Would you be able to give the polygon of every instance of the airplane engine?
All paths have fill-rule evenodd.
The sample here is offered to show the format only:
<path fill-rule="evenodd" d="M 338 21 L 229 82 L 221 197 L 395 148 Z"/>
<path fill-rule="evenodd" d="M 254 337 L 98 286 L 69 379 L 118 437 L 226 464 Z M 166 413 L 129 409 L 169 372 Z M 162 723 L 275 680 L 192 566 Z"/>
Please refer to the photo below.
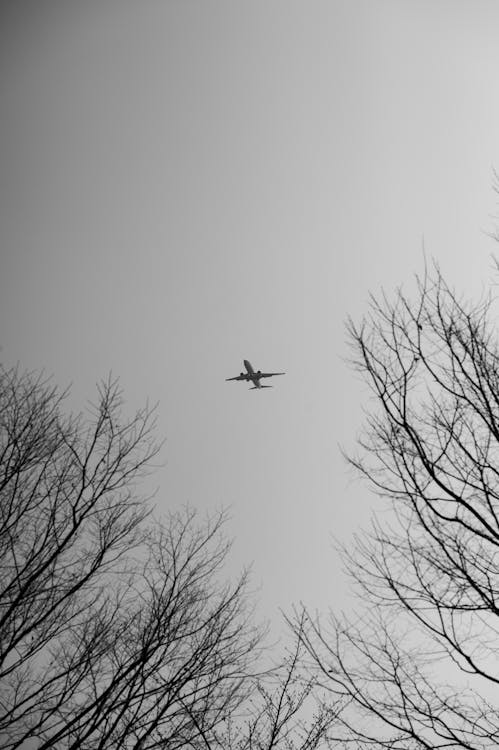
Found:
<path fill-rule="evenodd" d="M 258 370 L 257 373 L 259 375 L 261 375 L 261 370 Z"/>
<path fill-rule="evenodd" d="M 246 376 L 245 375 L 245 373 L 241 372 L 240 375 L 242 377 Z"/>

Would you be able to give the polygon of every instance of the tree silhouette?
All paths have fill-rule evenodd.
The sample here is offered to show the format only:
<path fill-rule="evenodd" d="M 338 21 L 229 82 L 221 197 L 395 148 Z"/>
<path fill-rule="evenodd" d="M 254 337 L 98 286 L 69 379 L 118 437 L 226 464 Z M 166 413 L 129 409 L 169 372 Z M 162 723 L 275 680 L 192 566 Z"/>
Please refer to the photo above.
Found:
<path fill-rule="evenodd" d="M 354 365 L 369 384 L 374 400 L 360 444 L 360 455 L 348 460 L 392 506 L 392 513 L 377 516 L 370 531 L 357 536 L 353 550 L 342 550 L 346 568 L 358 586 L 363 602 L 356 617 L 332 617 L 328 623 L 301 611 L 307 622 L 302 640 L 314 662 L 318 682 L 344 705 L 333 736 L 353 747 L 394 748 L 490 748 L 499 745 L 499 657 L 499 353 L 493 298 L 470 304 L 459 298 L 436 269 L 417 280 L 417 294 L 412 301 L 399 289 L 393 301 L 385 295 L 371 299 L 370 313 L 360 326 L 348 322 Z"/>
<path fill-rule="evenodd" d="M 241 701 L 247 666 L 252 660 L 261 633 L 251 625 L 246 611 L 245 574 L 234 584 L 219 584 L 217 579 L 229 547 L 220 534 L 225 515 L 198 524 L 194 512 L 169 515 L 166 522 L 145 523 L 150 512 L 147 502 L 137 496 L 136 484 L 158 450 L 151 436 L 155 418 L 149 409 L 140 410 L 131 421 L 120 421 L 121 394 L 115 382 L 102 384 L 97 405 L 91 409 L 90 421 L 61 416 L 61 395 L 46 383 L 16 370 L 0 371 L 0 559 L 2 572 L 0 588 L 0 732 L 3 747 L 16 748 L 31 736 L 39 748 L 181 747 L 199 735 L 198 727 L 211 728 Z"/>
<path fill-rule="evenodd" d="M 303 657 L 304 647 L 303 630 L 306 620 L 303 615 L 296 623 L 296 630 L 293 647 L 289 649 L 286 658 L 279 664 L 254 680 L 248 699 L 244 704 L 235 721 L 230 717 L 222 731 L 216 734 L 213 741 L 205 743 L 210 750 L 311 750 L 330 747 L 329 734 L 336 718 L 337 708 L 336 702 L 320 701 L 315 689 L 315 681 L 307 673 Z"/>
<path fill-rule="evenodd" d="M 148 499 L 140 496 L 138 486 L 159 450 L 154 440 L 154 410 L 141 409 L 129 421 L 121 418 L 122 398 L 116 381 L 102 383 L 86 417 L 63 416 L 63 395 L 42 378 L 13 369 L 0 369 L 0 742 L 2 748 L 74 749 L 223 748 L 298 748 L 313 750 L 325 735 L 328 722 L 321 716 L 305 723 L 297 718 L 311 689 L 302 685 L 300 653 L 264 671 L 259 665 L 264 629 L 254 626 L 245 570 L 235 582 L 227 581 L 224 570 L 230 545 L 224 534 L 225 511 L 203 520 L 190 508 L 155 520 Z M 274 709 L 277 694 L 281 703 Z"/>

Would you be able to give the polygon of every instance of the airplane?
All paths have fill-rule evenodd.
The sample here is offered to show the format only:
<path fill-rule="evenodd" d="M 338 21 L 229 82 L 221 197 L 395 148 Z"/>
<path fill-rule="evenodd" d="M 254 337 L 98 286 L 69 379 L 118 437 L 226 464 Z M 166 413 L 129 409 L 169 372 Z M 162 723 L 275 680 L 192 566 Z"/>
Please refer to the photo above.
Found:
<path fill-rule="evenodd" d="M 243 360 L 247 372 L 245 373 L 241 372 L 240 375 L 226 379 L 226 381 L 230 381 L 235 380 L 240 381 L 253 382 L 253 387 L 249 389 L 271 388 L 273 386 L 267 385 L 263 385 L 260 383 L 260 379 L 278 375 L 283 375 L 283 372 L 275 373 L 263 373 L 259 370 L 255 372 L 251 364 L 248 360 Z"/>

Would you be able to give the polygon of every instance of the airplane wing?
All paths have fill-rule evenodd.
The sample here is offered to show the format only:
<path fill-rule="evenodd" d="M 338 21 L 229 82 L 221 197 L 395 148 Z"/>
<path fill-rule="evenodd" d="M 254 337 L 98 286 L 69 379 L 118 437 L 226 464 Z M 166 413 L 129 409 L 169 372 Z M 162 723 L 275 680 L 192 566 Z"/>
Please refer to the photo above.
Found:
<path fill-rule="evenodd" d="M 244 381 L 249 380 L 248 376 L 242 374 L 231 378 L 227 378 L 226 381 L 234 381 L 232 380 L 240 381 Z"/>
<path fill-rule="evenodd" d="M 260 378 L 270 377 L 280 375 L 287 374 L 283 372 L 278 372 L 280 373 L 259 373 L 258 376 Z"/>

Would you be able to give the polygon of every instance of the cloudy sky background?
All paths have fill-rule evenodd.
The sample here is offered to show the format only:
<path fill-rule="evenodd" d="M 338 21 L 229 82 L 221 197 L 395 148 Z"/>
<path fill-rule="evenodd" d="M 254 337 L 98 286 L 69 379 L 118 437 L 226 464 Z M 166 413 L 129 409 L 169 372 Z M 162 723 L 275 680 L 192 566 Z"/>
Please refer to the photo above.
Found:
<path fill-rule="evenodd" d="M 159 401 L 158 437 L 164 437 L 163 466 L 153 477 L 159 511 L 189 503 L 205 511 L 230 505 L 234 569 L 251 562 L 263 614 L 271 617 L 300 599 L 317 608 L 345 606 L 347 590 L 331 541 L 333 535 L 346 542 L 378 503 L 365 486 L 353 481 L 337 446 L 351 447 L 361 424 L 365 391 L 345 362 L 344 318 L 363 315 L 369 291 L 390 290 L 423 268 L 422 244 L 437 259 L 449 281 L 470 295 L 480 293 L 490 280 L 490 254 L 499 248 L 485 235 L 495 227 L 492 170 L 499 167 L 499 4 L 494 0 L 270 0 L 86 0 L 13 0 L 0 5 L 0 344 L 4 363 L 44 370 L 63 386 L 73 383 L 71 406 L 79 410 L 94 393 L 94 384 L 111 371 L 121 379 L 130 412 L 146 400 Z M 224 382 L 241 371 L 244 357 L 263 370 L 286 370 L 270 390 L 248 392 L 246 384 Z"/>

